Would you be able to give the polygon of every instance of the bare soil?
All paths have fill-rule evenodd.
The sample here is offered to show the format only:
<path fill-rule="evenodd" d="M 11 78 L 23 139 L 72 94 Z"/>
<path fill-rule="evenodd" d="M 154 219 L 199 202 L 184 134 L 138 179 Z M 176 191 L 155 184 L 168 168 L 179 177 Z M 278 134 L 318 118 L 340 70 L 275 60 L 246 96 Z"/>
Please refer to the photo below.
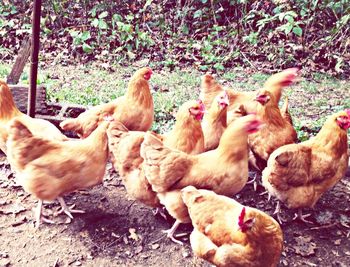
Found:
<path fill-rule="evenodd" d="M 187 236 L 191 231 L 191 225 L 182 225 L 177 233 L 188 233 L 180 238 L 184 243 L 183 247 L 168 240 L 161 231 L 170 227 L 174 220 L 169 217 L 167 221 L 159 215 L 154 216 L 151 209 L 128 198 L 118 176 L 109 164 L 103 184 L 90 189 L 73 193 L 65 197 L 68 204 L 76 204 L 76 208 L 85 210 L 86 214 L 76 214 L 72 221 L 64 215 L 55 215 L 59 208 L 58 203 L 45 204 L 45 211 L 56 224 L 43 224 L 38 230 L 34 227 L 32 210 L 36 205 L 36 200 L 16 184 L 14 174 L 9 170 L 11 169 L 4 156 L 0 158 L 0 260 L 0 266 L 150 266 L 211 266 L 193 255 Z M 292 221 L 294 211 L 283 209 L 283 217 L 289 221 L 282 225 L 284 234 L 285 246 L 279 266 L 350 266 L 350 214 L 349 210 L 350 186 L 350 177 L 348 176 L 322 197 L 314 210 L 310 210 L 314 224 L 310 225 L 297 221 Z M 260 186 L 256 193 L 249 183 L 241 193 L 233 197 L 243 204 L 259 208 L 270 214 L 274 211 L 274 200 L 267 201 L 267 195 L 258 195 L 264 191 Z"/>

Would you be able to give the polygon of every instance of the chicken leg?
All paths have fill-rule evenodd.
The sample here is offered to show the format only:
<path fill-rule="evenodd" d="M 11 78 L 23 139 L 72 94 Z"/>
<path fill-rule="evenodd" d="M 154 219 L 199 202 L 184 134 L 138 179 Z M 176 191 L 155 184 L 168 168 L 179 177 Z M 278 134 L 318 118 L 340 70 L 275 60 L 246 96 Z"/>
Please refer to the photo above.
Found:
<path fill-rule="evenodd" d="M 180 240 L 175 239 L 174 234 L 176 230 L 181 223 L 179 220 L 176 220 L 172 227 L 171 228 L 167 230 L 163 230 L 162 232 L 167 234 L 167 237 L 171 239 L 173 242 L 178 244 L 183 245 L 183 242 L 179 241 Z"/>
<path fill-rule="evenodd" d="M 61 197 L 59 197 L 57 198 L 62 208 L 58 213 L 59 214 L 63 213 L 64 212 L 69 218 L 73 219 L 73 217 L 72 213 L 78 213 L 82 214 L 86 212 L 82 210 L 76 210 L 72 208 L 75 206 L 74 204 L 70 207 L 67 206 L 63 198 Z"/>
<path fill-rule="evenodd" d="M 280 212 L 281 214 L 281 205 L 280 201 L 277 200 L 277 204 L 275 210 L 273 214 L 276 215 L 278 221 L 282 226 L 283 222 L 287 222 L 281 217 Z"/>
<path fill-rule="evenodd" d="M 257 190 L 258 183 L 259 185 L 260 183 L 258 180 L 258 175 L 259 174 L 255 173 L 253 178 L 245 184 L 253 184 L 254 191 L 256 192 Z"/>
<path fill-rule="evenodd" d="M 166 209 L 163 207 L 158 207 L 153 210 L 152 211 L 153 215 L 155 216 L 159 214 L 160 216 L 166 220 L 167 220 L 167 217 L 164 210 Z"/>
<path fill-rule="evenodd" d="M 51 224 L 55 224 L 54 223 L 53 221 L 48 219 L 44 217 L 43 210 L 43 200 L 39 199 L 38 204 L 35 211 L 35 216 L 36 228 L 40 228 L 39 227 L 42 222 Z"/>
<path fill-rule="evenodd" d="M 304 218 L 311 216 L 310 215 L 312 214 L 307 214 L 303 215 L 302 213 L 302 209 L 298 209 L 298 213 L 295 214 L 293 220 L 299 219 L 304 222 L 307 223 L 313 224 L 314 223 Z"/>

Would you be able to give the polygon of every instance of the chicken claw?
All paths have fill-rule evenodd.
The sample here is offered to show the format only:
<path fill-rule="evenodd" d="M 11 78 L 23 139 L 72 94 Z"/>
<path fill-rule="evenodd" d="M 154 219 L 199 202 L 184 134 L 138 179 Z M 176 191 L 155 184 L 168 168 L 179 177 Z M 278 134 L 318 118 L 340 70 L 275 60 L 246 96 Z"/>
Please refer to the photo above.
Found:
<path fill-rule="evenodd" d="M 251 178 L 253 179 L 249 181 L 245 184 L 253 184 L 254 191 L 255 191 L 256 193 L 258 184 L 257 177 L 257 173 L 255 173 L 253 178 Z"/>
<path fill-rule="evenodd" d="M 274 212 L 272 213 L 275 215 L 276 215 L 278 221 L 282 226 L 283 222 L 285 222 L 287 221 L 283 219 L 280 214 L 281 212 L 281 206 L 280 201 L 277 201 L 277 204 Z"/>
<path fill-rule="evenodd" d="M 183 245 L 183 242 L 179 241 L 180 240 L 175 239 L 174 234 L 179 225 L 181 224 L 180 221 L 176 220 L 172 227 L 171 228 L 167 230 L 163 230 L 162 232 L 167 234 L 167 237 L 171 239 L 174 243 L 176 243 L 180 245 Z"/>
<path fill-rule="evenodd" d="M 167 220 L 167 217 L 164 211 L 165 208 L 163 207 L 159 208 L 155 208 L 154 210 L 152 210 L 153 215 L 155 216 L 159 214 L 160 216 L 166 220 Z"/>
<path fill-rule="evenodd" d="M 68 207 L 65 202 L 63 198 L 62 197 L 58 197 L 58 200 L 62 208 L 58 213 L 59 214 L 63 213 L 64 212 L 69 218 L 73 219 L 73 217 L 72 213 L 78 213 L 82 214 L 86 212 L 82 210 L 75 210 L 72 208 L 76 205 L 73 204 L 72 206 Z"/>
<path fill-rule="evenodd" d="M 306 223 L 313 224 L 313 222 L 306 219 L 305 218 L 310 216 L 312 214 L 307 214 L 303 215 L 302 213 L 302 209 L 298 209 L 298 213 L 295 214 L 293 218 L 293 220 L 299 219 L 304 222 Z"/>
<path fill-rule="evenodd" d="M 266 194 L 268 194 L 267 202 L 268 200 L 268 203 L 271 199 L 271 194 L 267 191 L 265 191 L 261 193 L 258 195 L 262 196 Z"/>
<path fill-rule="evenodd" d="M 44 217 L 44 215 L 42 211 L 43 209 L 43 200 L 41 200 L 39 199 L 37 207 L 35 211 L 35 218 L 36 224 L 35 228 L 36 226 L 37 230 L 42 222 L 45 223 L 54 224 L 55 222 Z"/>

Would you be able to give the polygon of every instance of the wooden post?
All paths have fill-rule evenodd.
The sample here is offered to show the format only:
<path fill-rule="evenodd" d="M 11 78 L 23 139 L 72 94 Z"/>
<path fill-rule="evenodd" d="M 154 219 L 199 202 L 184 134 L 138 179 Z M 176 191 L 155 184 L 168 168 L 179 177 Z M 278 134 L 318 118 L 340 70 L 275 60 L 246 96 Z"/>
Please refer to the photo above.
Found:
<path fill-rule="evenodd" d="M 30 55 L 31 47 L 31 43 L 30 38 L 29 38 L 24 41 L 20 50 L 19 51 L 18 55 L 11 71 L 7 78 L 7 83 L 10 84 L 17 84 L 19 81 L 21 75 L 25 66 Z"/>
<path fill-rule="evenodd" d="M 40 35 L 40 29 L 41 7 L 41 0 L 34 0 L 33 10 L 32 17 L 32 35 L 31 42 L 32 46 L 31 53 L 31 59 L 29 83 L 30 87 L 29 86 L 28 105 L 28 116 L 35 117 L 36 92 L 36 85 L 38 69 L 38 59 L 40 40 L 39 41 Z"/>

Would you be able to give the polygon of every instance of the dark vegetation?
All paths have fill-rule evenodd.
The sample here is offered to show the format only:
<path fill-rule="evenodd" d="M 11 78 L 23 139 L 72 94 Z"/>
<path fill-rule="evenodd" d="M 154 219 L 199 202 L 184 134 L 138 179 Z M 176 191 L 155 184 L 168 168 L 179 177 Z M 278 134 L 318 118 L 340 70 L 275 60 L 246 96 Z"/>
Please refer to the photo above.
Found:
<path fill-rule="evenodd" d="M 96 60 L 126 64 L 132 60 L 149 59 L 150 63 L 160 67 L 165 66 L 172 68 L 185 65 L 204 70 L 223 71 L 227 68 L 239 65 L 248 67 L 258 71 L 274 72 L 279 69 L 297 65 L 312 71 L 323 72 L 342 77 L 348 77 L 350 73 L 350 42 L 350 1 L 288 0 L 260 1 L 238 0 L 187 0 L 171 1 L 145 0 L 127 1 L 49 0 L 43 1 L 41 47 L 41 60 L 57 63 L 69 64 Z M 22 41 L 30 34 L 32 1 L 6 0 L 0 2 L 0 48 L 1 60 L 11 60 L 16 55 Z"/>

